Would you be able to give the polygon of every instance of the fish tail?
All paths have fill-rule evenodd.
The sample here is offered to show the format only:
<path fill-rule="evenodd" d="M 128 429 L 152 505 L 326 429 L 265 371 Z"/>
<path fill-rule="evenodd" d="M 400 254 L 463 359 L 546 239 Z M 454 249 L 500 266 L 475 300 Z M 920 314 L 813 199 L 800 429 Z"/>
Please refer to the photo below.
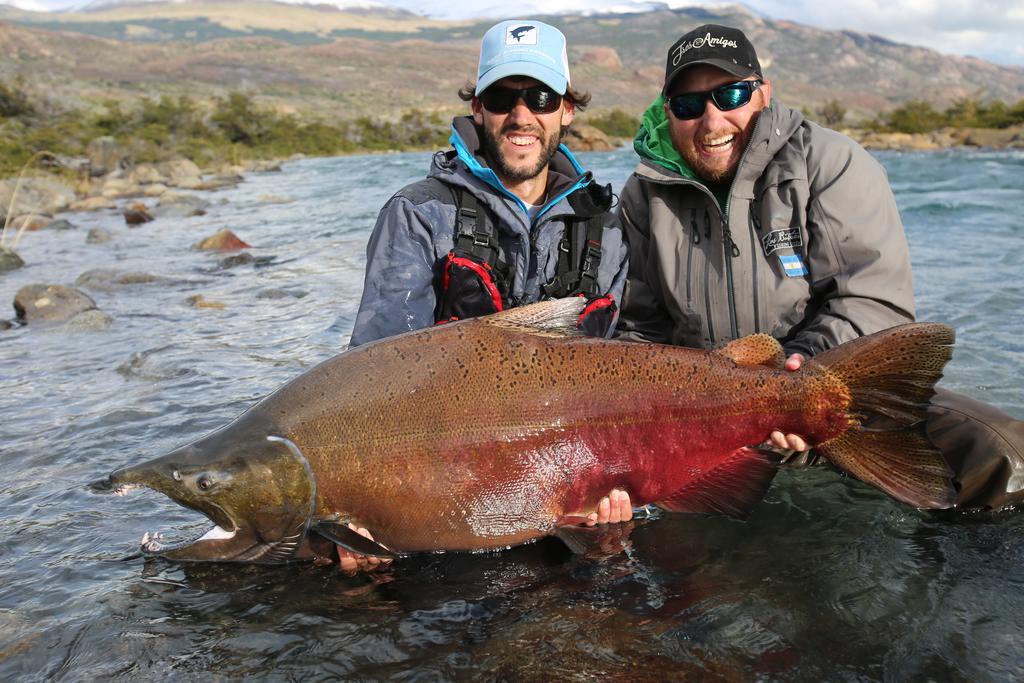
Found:
<path fill-rule="evenodd" d="M 930 441 L 925 432 L 926 411 L 945 364 L 951 357 L 955 334 L 951 327 L 935 323 L 916 323 L 896 327 L 850 341 L 820 354 L 808 362 L 808 366 L 820 365 L 845 384 L 850 396 L 851 427 L 838 436 L 816 446 L 817 450 L 836 466 L 907 504 L 920 508 L 944 509 L 954 506 L 956 494 L 951 471 L 941 453 Z"/>

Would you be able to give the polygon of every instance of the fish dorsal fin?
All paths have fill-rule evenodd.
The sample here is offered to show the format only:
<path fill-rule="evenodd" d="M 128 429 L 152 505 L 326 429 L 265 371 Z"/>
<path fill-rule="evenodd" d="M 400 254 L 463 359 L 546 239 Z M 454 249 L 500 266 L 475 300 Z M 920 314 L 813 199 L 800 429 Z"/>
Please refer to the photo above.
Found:
<path fill-rule="evenodd" d="M 358 533 L 342 523 L 331 520 L 322 520 L 312 525 L 312 530 L 345 549 L 355 553 L 387 558 L 393 558 L 399 555 L 388 549 L 382 545 Z"/>
<path fill-rule="evenodd" d="M 715 352 L 725 356 L 741 366 L 763 366 L 775 369 L 783 369 L 785 361 L 785 354 L 780 344 L 775 338 L 763 333 L 758 333 L 734 340 L 715 350 Z"/>
<path fill-rule="evenodd" d="M 657 505 L 667 510 L 691 513 L 720 514 L 743 519 L 764 496 L 777 470 L 779 455 L 769 451 L 745 447 L 736 450 L 719 465 L 661 501 L 657 501 Z"/>
<path fill-rule="evenodd" d="M 572 336 L 586 336 L 578 327 L 579 317 L 588 302 L 584 297 L 566 297 L 514 308 L 478 319 L 485 323 L 545 336 L 559 337 Z"/>

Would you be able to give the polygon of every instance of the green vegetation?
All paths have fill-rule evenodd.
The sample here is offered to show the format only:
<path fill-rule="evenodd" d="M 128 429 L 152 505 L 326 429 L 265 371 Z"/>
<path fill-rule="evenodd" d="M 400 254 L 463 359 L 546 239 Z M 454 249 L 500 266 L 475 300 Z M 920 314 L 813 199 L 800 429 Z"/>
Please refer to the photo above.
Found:
<path fill-rule="evenodd" d="M 185 19 L 155 18 L 151 19 L 137 18 L 127 21 L 64 21 L 26 20 L 14 22 L 25 26 L 53 31 L 72 32 L 119 41 L 153 43 L 170 40 L 197 43 L 215 40 L 233 38 L 267 37 L 294 45 L 328 44 L 332 40 L 310 32 L 253 28 L 245 30 L 232 29 L 224 24 L 204 17 Z"/>
<path fill-rule="evenodd" d="M 925 133 L 945 127 L 1002 128 L 1024 123 L 1024 98 L 1013 105 L 1007 105 L 1001 101 L 982 102 L 971 98 L 964 98 L 956 101 L 944 111 L 937 111 L 930 102 L 914 100 L 888 112 L 881 114 L 865 127 L 884 132 Z"/>
<path fill-rule="evenodd" d="M 91 112 L 69 111 L 45 115 L 33 105 L 21 85 L 0 85 L 0 177 L 12 175 L 35 153 L 45 149 L 64 156 L 81 156 L 90 141 L 100 136 L 112 136 L 138 163 L 182 157 L 191 159 L 201 166 L 242 159 L 283 158 L 294 154 L 329 155 L 365 151 L 432 149 L 446 146 L 449 132 L 447 120 L 437 113 L 407 112 L 396 121 L 364 117 L 351 121 L 334 122 L 312 121 L 290 114 L 282 114 L 255 101 L 251 96 L 236 91 L 210 102 L 199 102 L 187 97 L 163 97 L 158 100 L 143 99 L 133 108 L 112 100 L 99 103 Z"/>
<path fill-rule="evenodd" d="M 608 135 L 628 139 L 634 138 L 640 126 L 640 117 L 629 114 L 617 107 L 609 112 L 598 116 L 587 117 L 585 123 L 593 126 Z"/>
<path fill-rule="evenodd" d="M 841 124 L 845 116 L 847 111 L 838 100 L 832 99 L 817 109 L 817 113 L 826 127 L 835 127 Z"/>
<path fill-rule="evenodd" d="M 16 117 L 29 115 L 33 113 L 34 109 L 30 103 L 27 96 L 24 91 L 23 85 L 19 83 L 14 86 L 8 86 L 4 83 L 0 83 L 0 118 Z"/>
<path fill-rule="evenodd" d="M 112 136 L 138 163 L 188 157 L 202 167 L 245 159 L 285 158 L 297 153 L 316 156 L 368 151 L 436 149 L 446 147 L 449 134 L 448 118 L 436 112 L 409 111 L 394 119 L 363 117 L 345 121 L 324 121 L 278 111 L 239 91 L 211 101 L 199 101 L 186 97 L 144 98 L 133 105 L 111 100 L 97 103 L 85 111 L 54 111 L 52 104 L 34 100 L 22 81 L 0 83 L 0 178 L 14 175 L 36 154 L 47 149 L 57 158 L 83 156 L 89 142 L 101 136 Z M 945 127 L 1003 128 L 1024 122 L 1024 99 L 1010 106 L 1002 102 L 963 98 L 941 112 L 926 101 L 911 101 L 880 115 L 864 127 L 883 132 L 922 133 Z M 632 139 L 639 126 L 639 118 L 619 109 L 580 119 L 611 136 Z M 843 122 L 846 109 L 833 99 L 807 115 L 832 127 Z"/>

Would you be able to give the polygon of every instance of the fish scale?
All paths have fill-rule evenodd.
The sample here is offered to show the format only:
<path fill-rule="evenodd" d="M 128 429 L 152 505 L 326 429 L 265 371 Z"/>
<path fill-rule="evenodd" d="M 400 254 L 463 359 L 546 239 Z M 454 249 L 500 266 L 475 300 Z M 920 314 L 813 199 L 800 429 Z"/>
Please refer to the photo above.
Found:
<path fill-rule="evenodd" d="M 635 505 L 655 503 L 671 510 L 745 515 L 760 499 L 774 475 L 776 455 L 755 448 L 775 429 L 802 435 L 838 466 L 914 506 L 941 507 L 953 503 L 949 472 L 916 423 L 950 353 L 951 330 L 939 325 L 918 324 L 862 338 L 808 361 L 799 373 L 781 370 L 779 344 L 765 334 L 738 341 L 717 352 L 589 338 L 576 333 L 573 327 L 584 299 L 542 303 L 479 319 L 455 322 L 361 346 L 322 363 L 279 389 L 219 432 L 150 464 L 111 475 L 110 486 L 143 483 L 238 529 L 235 537 L 193 548 L 193 555 L 216 555 L 215 543 L 245 548 L 243 558 L 260 556 L 252 544 L 277 544 L 262 561 L 277 561 L 294 546 L 290 560 L 324 553 L 312 547 L 325 538 L 360 552 L 403 552 L 502 548 L 554 533 L 590 513 L 613 486 L 626 489 Z M 201 480 L 213 467 L 220 477 L 234 472 L 220 494 L 177 490 Z M 861 434 L 860 418 L 874 411 L 899 418 L 890 432 Z M 354 537 L 347 524 L 370 529 L 376 542 Z M 260 511 L 262 527 L 242 518 L 241 509 Z M 171 467 L 180 480 L 172 484 L 153 473 Z M 306 530 L 302 544 L 294 544 L 295 529 Z M 246 502 L 231 507 L 223 501 L 232 495 Z M 175 558 L 190 559 L 188 549 L 176 549 Z M 260 462 L 258 482 L 248 474 Z"/>

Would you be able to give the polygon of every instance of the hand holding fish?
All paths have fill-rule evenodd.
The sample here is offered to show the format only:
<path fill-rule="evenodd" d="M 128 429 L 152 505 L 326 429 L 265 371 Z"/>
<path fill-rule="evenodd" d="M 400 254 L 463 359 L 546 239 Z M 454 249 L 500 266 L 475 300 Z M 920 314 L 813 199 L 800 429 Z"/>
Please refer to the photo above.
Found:
<path fill-rule="evenodd" d="M 779 449 L 805 452 L 809 450 L 809 447 L 801 436 L 794 434 L 784 434 L 780 431 L 776 430 L 770 434 L 770 441 L 772 445 Z M 803 356 L 797 352 L 789 356 L 785 362 L 784 368 L 789 371 L 795 371 L 799 370 L 805 360 Z"/>
<path fill-rule="evenodd" d="M 589 514 L 586 526 L 591 527 L 600 524 L 627 522 L 632 520 L 633 512 L 629 494 L 623 489 L 614 489 L 599 502 L 597 511 Z M 387 569 L 392 563 L 393 559 L 360 554 L 347 550 L 340 546 L 336 546 L 339 560 L 339 570 L 348 575 L 354 575 L 359 572 L 371 572 Z M 365 528 L 359 528 L 349 523 L 348 528 L 373 541 L 373 535 Z"/>
<path fill-rule="evenodd" d="M 369 572 L 386 569 L 392 564 L 393 560 L 389 558 L 384 558 L 352 552 L 340 546 L 335 546 L 338 554 L 340 572 L 352 576 L 358 572 Z M 373 541 L 373 535 L 365 528 L 358 528 L 351 523 L 347 526 L 357 533 Z"/>
<path fill-rule="evenodd" d="M 586 526 L 593 526 L 600 524 L 625 522 L 632 520 L 632 507 L 628 492 L 621 489 L 614 489 L 599 502 L 597 511 L 589 514 Z"/>

